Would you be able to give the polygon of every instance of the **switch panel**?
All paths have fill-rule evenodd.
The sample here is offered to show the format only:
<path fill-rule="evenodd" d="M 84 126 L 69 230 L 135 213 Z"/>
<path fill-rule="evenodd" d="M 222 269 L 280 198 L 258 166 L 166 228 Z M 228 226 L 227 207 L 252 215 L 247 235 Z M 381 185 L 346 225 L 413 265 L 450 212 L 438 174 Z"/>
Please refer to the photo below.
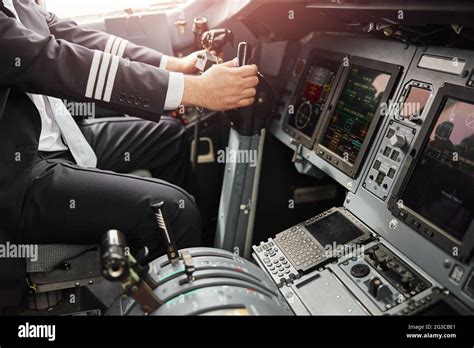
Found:
<path fill-rule="evenodd" d="M 363 184 L 366 189 L 382 200 L 386 200 L 395 180 L 395 177 L 403 163 L 405 157 L 416 132 L 416 130 L 402 123 L 391 120 L 389 126 L 385 133 L 375 158 L 370 168 Z"/>
<path fill-rule="evenodd" d="M 429 289 L 432 285 L 391 251 L 384 244 L 378 244 L 368 249 L 361 255 L 357 255 L 340 263 L 339 266 L 369 298 L 383 312 L 389 310 Z"/>

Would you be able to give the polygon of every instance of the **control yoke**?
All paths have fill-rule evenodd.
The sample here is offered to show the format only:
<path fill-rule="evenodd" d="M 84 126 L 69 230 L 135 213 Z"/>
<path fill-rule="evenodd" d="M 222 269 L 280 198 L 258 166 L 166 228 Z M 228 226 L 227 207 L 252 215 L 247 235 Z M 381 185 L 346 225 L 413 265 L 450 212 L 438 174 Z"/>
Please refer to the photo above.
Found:
<path fill-rule="evenodd" d="M 200 47 L 206 49 L 206 51 L 198 55 L 198 60 L 196 64 L 196 68 L 203 73 L 215 64 L 220 64 L 224 61 L 218 56 L 221 56 L 223 48 L 228 42 L 234 48 L 234 36 L 231 30 L 226 28 L 222 28 L 218 29 L 210 30 L 206 31 L 200 35 L 198 31 L 195 32 L 195 39 L 200 42 Z M 216 56 L 210 53 L 210 51 L 215 51 Z"/>

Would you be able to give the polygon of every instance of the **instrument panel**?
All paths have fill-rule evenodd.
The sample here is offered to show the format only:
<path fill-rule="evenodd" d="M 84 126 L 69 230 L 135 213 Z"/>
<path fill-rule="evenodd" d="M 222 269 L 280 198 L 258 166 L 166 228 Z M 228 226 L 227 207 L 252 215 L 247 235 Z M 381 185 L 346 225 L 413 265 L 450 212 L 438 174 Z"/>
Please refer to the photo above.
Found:
<path fill-rule="evenodd" d="M 422 129 L 413 149 L 419 155 L 408 157 L 402 177 L 395 188 L 389 203 L 389 209 L 403 221 L 447 252 L 453 254 L 460 259 L 467 260 L 471 254 L 474 237 L 474 96 L 472 90 L 458 86 L 447 84 L 440 89 L 427 117 L 426 126 Z"/>
<path fill-rule="evenodd" d="M 474 95 L 470 76 L 474 70 L 474 55 L 472 51 L 434 47 L 422 48 L 390 41 L 343 35 L 322 34 L 311 39 L 290 60 L 294 66 L 278 111 L 283 117 L 273 123 L 271 131 L 278 139 L 295 151 L 295 158 L 332 178 L 347 189 L 344 207 L 376 240 L 385 241 L 386 254 L 398 250 L 397 265 L 414 263 L 418 266 L 407 272 L 412 275 L 426 273 L 415 281 L 424 289 L 409 299 L 399 286 L 403 281 L 394 282 L 365 256 L 361 258 L 360 271 L 374 270 L 366 281 L 377 276 L 392 294 L 402 294 L 405 300 L 400 307 L 392 297 L 388 304 L 389 312 L 403 314 L 419 312 L 425 301 L 419 302 L 419 293 L 430 294 L 429 298 L 444 298 L 447 292 L 472 310 L 474 306 L 474 270 L 472 257 L 474 242 L 474 183 L 473 140 Z M 303 223 L 277 235 L 272 241 L 291 265 L 294 274 L 290 280 L 281 282 L 277 272 L 274 279 L 283 293 L 294 292 L 295 285 L 322 272 L 332 272 L 336 278 L 354 277 L 350 269 L 335 266 L 304 246 L 308 232 Z M 378 303 L 366 282 L 363 286 L 348 282 L 348 288 L 372 299 L 369 312 L 386 311 L 385 302 Z M 309 267 L 297 267 L 290 253 L 301 250 L 308 253 Z M 303 232 L 289 248 L 281 247 L 283 236 Z M 464 62 L 463 69 L 446 69 L 448 60 Z M 427 56 L 431 64 L 426 65 Z"/>
<path fill-rule="evenodd" d="M 330 107 L 330 112 L 322 123 L 321 130 L 317 138 L 315 149 L 316 153 L 350 177 L 356 178 L 362 165 L 369 147 L 379 127 L 382 114 L 387 109 L 388 101 L 392 94 L 402 68 L 401 66 L 354 56 L 348 57 L 349 65 L 339 83 L 334 102 Z"/>
<path fill-rule="evenodd" d="M 316 134 L 317 127 L 321 118 L 327 110 L 334 86 L 342 72 L 342 68 L 345 57 L 337 53 L 315 49 L 311 53 L 304 76 L 299 85 L 296 99 L 294 107 L 289 108 L 285 121 L 287 132 L 303 144 L 310 148 L 313 144 Z"/>

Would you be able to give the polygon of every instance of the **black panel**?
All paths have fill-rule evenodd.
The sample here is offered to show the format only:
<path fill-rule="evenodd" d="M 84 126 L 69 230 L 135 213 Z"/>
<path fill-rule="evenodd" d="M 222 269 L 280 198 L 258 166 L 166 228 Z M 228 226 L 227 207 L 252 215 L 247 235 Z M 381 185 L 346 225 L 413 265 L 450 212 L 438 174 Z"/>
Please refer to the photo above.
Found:
<path fill-rule="evenodd" d="M 306 225 L 305 227 L 318 242 L 323 246 L 330 245 L 334 243 L 338 245 L 343 245 L 363 235 L 363 231 L 362 231 L 339 212 L 336 212 L 312 224 Z"/>

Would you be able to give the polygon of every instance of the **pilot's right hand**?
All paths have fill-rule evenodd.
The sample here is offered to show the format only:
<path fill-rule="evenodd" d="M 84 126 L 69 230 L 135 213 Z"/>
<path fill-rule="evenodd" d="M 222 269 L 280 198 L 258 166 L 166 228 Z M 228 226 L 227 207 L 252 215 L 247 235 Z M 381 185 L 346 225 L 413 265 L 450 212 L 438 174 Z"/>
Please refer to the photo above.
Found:
<path fill-rule="evenodd" d="M 256 93 L 256 87 L 259 81 L 257 75 L 258 69 L 256 65 L 248 65 L 237 68 L 237 57 L 234 60 L 221 64 L 213 66 L 200 76 L 185 76 L 185 85 L 183 99 L 183 104 L 202 107 L 210 110 L 221 111 L 244 107 L 253 104 Z"/>

